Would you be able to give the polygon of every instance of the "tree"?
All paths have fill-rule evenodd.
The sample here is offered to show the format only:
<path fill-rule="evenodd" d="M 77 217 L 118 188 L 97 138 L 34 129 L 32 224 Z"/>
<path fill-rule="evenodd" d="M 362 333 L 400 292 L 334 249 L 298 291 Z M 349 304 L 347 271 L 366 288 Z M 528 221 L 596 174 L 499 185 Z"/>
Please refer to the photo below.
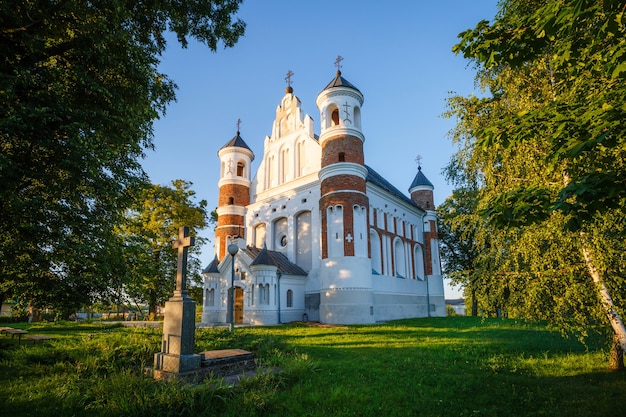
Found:
<path fill-rule="evenodd" d="M 467 299 L 471 304 L 471 316 L 478 316 L 478 291 L 486 287 L 479 282 L 483 271 L 478 264 L 479 252 L 476 240 L 476 230 L 475 221 L 481 221 L 476 213 L 477 191 L 467 188 L 457 188 L 437 209 L 439 224 L 438 232 L 445 275 L 450 279 L 452 284 L 463 286 Z"/>
<path fill-rule="evenodd" d="M 190 286 L 201 281 L 201 266 L 197 256 L 205 239 L 197 235 L 198 230 L 207 226 L 206 201 L 194 202 L 195 193 L 191 188 L 192 184 L 181 180 L 174 180 L 171 187 L 154 185 L 145 189 L 136 203 L 128 213 L 127 218 L 119 230 L 119 236 L 125 243 L 125 262 L 127 269 L 124 291 L 136 304 L 148 304 L 150 316 L 154 316 L 157 305 L 162 305 L 171 295 L 175 288 L 177 265 L 177 251 L 172 248 L 172 242 L 178 238 L 179 228 L 183 226 L 190 226 L 190 235 L 196 238 L 196 245 L 189 248 L 188 269 L 188 282 Z"/>
<path fill-rule="evenodd" d="M 595 324 L 610 323 L 622 346 L 626 349 L 626 331 L 620 317 L 624 310 L 625 274 L 615 266 L 621 261 L 614 251 L 606 250 L 613 245 L 619 251 L 624 249 L 623 219 L 626 139 L 620 125 L 625 117 L 626 85 L 624 3 L 615 1 L 594 2 L 582 0 L 563 2 L 510 0 L 502 2 L 500 11 L 493 23 L 481 22 L 474 29 L 460 33 L 461 42 L 452 49 L 474 62 L 479 69 L 478 80 L 490 94 L 482 99 L 455 97 L 450 100 L 451 112 L 461 120 L 454 135 L 461 145 L 462 167 L 468 172 L 479 172 L 481 178 L 478 208 L 492 227 L 492 236 L 505 250 L 491 251 L 500 273 L 509 274 L 512 302 L 520 312 L 533 316 L 546 315 L 548 319 L 584 333 Z"/>
<path fill-rule="evenodd" d="M 171 30 L 185 47 L 189 37 L 196 38 L 215 51 L 218 45 L 233 46 L 244 31 L 244 23 L 234 17 L 242 0 L 143 2 L 123 0 L 98 0 L 90 2 L 10 0 L 0 2 L 0 207 L 0 298 L 17 296 L 39 307 L 72 308 L 90 302 L 107 288 L 116 274 L 114 228 L 146 179 L 138 161 L 152 145 L 153 121 L 165 113 L 166 104 L 175 99 L 175 84 L 157 70 L 160 56 L 166 46 L 164 31 Z"/>

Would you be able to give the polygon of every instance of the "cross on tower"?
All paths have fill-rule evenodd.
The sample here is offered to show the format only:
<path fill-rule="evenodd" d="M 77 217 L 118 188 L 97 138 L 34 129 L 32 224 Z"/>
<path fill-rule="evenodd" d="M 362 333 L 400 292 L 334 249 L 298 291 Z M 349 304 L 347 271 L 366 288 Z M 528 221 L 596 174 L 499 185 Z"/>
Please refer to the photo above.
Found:
<path fill-rule="evenodd" d="M 181 292 L 186 291 L 187 258 L 188 254 L 188 248 L 195 245 L 195 239 L 189 236 L 189 227 L 185 226 L 179 228 L 179 235 L 178 239 L 172 243 L 173 248 L 178 250 L 178 259 L 176 283 L 176 290 Z"/>
<path fill-rule="evenodd" d="M 415 159 L 415 161 L 416 161 L 418 165 L 418 169 L 421 169 L 421 160 L 423 159 L 421 155 L 418 154 Z"/>
<path fill-rule="evenodd" d="M 340 72 L 341 66 L 341 62 L 344 58 L 339 55 L 338 55 L 334 63 L 337 67 L 337 72 Z"/>
<path fill-rule="evenodd" d="M 345 115 L 344 122 L 350 122 L 351 124 L 351 120 L 349 118 L 349 113 L 350 105 L 349 105 L 346 100 L 345 104 L 342 105 L 343 108 L 344 106 L 344 111 Z"/>
<path fill-rule="evenodd" d="M 290 70 L 289 69 L 285 78 L 286 82 L 287 80 L 288 87 L 291 87 L 291 77 L 295 74 Z"/>
<path fill-rule="evenodd" d="M 237 134 L 239 134 L 240 130 L 241 121 L 239 118 L 236 123 L 237 125 Z"/>

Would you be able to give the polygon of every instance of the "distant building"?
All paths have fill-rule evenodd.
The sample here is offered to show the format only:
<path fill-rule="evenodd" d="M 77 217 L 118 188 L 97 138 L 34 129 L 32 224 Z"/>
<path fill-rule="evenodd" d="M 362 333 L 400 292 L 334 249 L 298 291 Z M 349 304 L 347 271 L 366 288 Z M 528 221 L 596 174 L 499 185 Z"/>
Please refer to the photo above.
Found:
<path fill-rule="evenodd" d="M 466 315 L 465 310 L 465 300 L 461 298 L 462 299 L 454 299 L 446 300 L 446 305 L 451 307 L 457 315 Z"/>
<path fill-rule="evenodd" d="M 314 135 L 314 119 L 302 112 L 300 100 L 289 86 L 277 109 L 271 135 L 264 139 L 262 159 L 253 177 L 250 166 L 256 155 L 238 133 L 218 151 L 220 165 L 218 223 L 215 232 L 215 260 L 204 269 L 204 295 L 202 321 L 207 324 L 229 322 L 231 259 L 226 246 L 235 242 L 240 249 L 235 257 L 234 322 L 255 325 L 304 320 L 319 321 L 323 323 L 367 323 L 404 318 L 446 315 L 438 242 L 433 186 L 419 168 L 408 189 L 410 197 L 401 192 L 365 163 L 363 151 L 364 134 L 361 129 L 361 111 L 364 95 L 337 71 L 336 77 L 318 94 L 316 103 L 320 113 L 320 136 Z"/>

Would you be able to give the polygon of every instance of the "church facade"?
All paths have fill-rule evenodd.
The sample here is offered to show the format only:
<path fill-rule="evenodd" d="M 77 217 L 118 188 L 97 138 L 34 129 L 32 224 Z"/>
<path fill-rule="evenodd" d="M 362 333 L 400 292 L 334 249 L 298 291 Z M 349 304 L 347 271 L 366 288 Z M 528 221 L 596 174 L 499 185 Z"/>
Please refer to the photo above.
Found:
<path fill-rule="evenodd" d="M 253 176 L 251 165 L 256 155 L 238 133 L 218 151 L 220 166 L 218 221 L 215 231 L 215 259 L 204 270 L 204 292 L 202 322 L 206 324 L 237 323 L 264 325 L 306 320 L 335 324 L 371 323 L 402 318 L 446 315 L 432 185 L 419 168 L 406 196 L 365 163 L 363 148 L 365 136 L 361 129 L 361 111 L 364 95 L 337 71 L 336 77 L 320 92 L 316 99 L 320 120 L 320 136 L 315 135 L 313 119 L 302 112 L 301 104 L 290 85 L 277 108 L 271 135 L 264 138 L 262 160 Z"/>

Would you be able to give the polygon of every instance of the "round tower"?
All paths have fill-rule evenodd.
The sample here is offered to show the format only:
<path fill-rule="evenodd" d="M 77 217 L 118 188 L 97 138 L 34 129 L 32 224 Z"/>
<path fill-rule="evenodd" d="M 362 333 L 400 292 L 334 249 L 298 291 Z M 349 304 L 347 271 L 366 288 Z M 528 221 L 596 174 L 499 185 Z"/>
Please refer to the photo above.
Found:
<path fill-rule="evenodd" d="M 238 130 L 236 135 L 217 152 L 220 159 L 220 166 L 219 195 L 217 212 L 218 216 L 217 226 L 215 230 L 215 253 L 220 261 L 225 256 L 227 247 L 232 238 L 245 238 L 245 208 L 250 203 L 251 166 L 254 156 L 252 151 L 241 137 Z"/>
<path fill-rule="evenodd" d="M 424 219 L 424 237 L 425 271 L 427 276 L 434 275 L 438 276 L 441 275 L 441 268 L 438 243 L 437 218 L 434 201 L 434 186 L 423 173 L 421 169 L 421 165 L 418 165 L 418 171 L 414 179 L 409 188 L 409 192 L 413 201 L 426 212 Z"/>
<path fill-rule="evenodd" d="M 316 103 L 320 112 L 321 130 L 319 140 L 322 150 L 320 177 L 321 251 L 322 262 L 320 270 L 321 293 L 320 300 L 320 320 L 329 323 L 374 323 L 374 318 L 368 220 L 369 200 L 366 194 L 367 169 L 364 164 L 363 144 L 365 139 L 361 129 L 361 110 L 364 100 L 362 93 L 342 76 L 338 69 L 335 77 L 317 97 Z"/>

